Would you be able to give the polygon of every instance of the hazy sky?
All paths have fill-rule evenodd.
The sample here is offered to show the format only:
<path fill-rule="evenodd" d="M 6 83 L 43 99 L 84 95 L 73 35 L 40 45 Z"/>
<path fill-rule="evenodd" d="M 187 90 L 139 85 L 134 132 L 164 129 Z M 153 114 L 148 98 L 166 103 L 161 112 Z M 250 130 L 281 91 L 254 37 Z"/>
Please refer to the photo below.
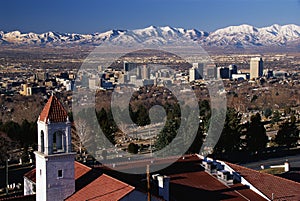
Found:
<path fill-rule="evenodd" d="M 296 24 L 300 25 L 300 0 L 53 0 L 49 1 L 35 0 L 0 0 L 0 30 L 6 31 L 19 30 L 23 32 L 27 32 L 31 31 L 39 33 L 49 31 L 84 33 L 102 32 L 112 29 L 135 29 L 147 27 L 151 25 L 158 26 L 168 26 L 187 28 L 195 28 L 200 30 L 211 31 L 231 25 L 249 24 L 258 27 L 268 26 L 276 23 L 281 25 L 286 24 Z"/>

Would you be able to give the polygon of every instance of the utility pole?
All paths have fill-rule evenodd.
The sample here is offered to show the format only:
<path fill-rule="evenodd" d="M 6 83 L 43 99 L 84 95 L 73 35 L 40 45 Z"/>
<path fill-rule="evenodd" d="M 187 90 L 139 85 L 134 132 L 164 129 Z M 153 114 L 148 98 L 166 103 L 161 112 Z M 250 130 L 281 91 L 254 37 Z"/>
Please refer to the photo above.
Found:
<path fill-rule="evenodd" d="M 146 169 L 147 177 L 147 187 L 148 197 L 148 201 L 151 201 L 151 194 L 150 179 L 150 174 L 149 165 L 147 165 L 147 171 Z"/>
<path fill-rule="evenodd" d="M 8 196 L 8 183 L 9 185 L 8 176 L 8 165 L 9 159 L 6 159 L 6 193 Z"/>

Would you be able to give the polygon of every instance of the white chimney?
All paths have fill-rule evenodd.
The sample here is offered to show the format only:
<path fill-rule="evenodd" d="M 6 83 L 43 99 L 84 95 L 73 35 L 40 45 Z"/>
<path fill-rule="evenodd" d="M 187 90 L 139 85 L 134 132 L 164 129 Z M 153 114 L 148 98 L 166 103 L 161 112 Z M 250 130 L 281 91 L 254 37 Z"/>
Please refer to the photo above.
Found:
<path fill-rule="evenodd" d="M 288 161 L 287 160 L 284 164 L 284 171 L 287 172 L 289 171 L 290 167 L 290 165 Z"/>
<path fill-rule="evenodd" d="M 169 201 L 169 187 L 170 177 L 164 176 L 158 175 L 160 176 L 157 176 L 159 191 L 159 195 L 163 197 L 166 201 Z"/>

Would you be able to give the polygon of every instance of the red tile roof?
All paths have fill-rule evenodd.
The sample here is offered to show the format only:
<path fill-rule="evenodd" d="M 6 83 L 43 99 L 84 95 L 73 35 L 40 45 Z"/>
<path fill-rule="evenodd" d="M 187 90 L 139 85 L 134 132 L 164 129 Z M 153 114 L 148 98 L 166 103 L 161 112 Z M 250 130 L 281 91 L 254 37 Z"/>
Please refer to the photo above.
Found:
<path fill-rule="evenodd" d="M 264 173 L 257 171 L 244 167 L 237 165 L 229 163 L 226 163 L 230 166 L 261 192 L 269 198 L 272 199 L 272 192 L 275 200 L 298 201 L 300 200 L 300 183 L 299 183 L 289 180 L 276 176 L 270 174 Z"/>
<path fill-rule="evenodd" d="M 175 174 L 170 175 L 171 179 L 170 188 L 170 195 L 176 198 L 177 201 L 194 200 L 201 200 L 200 197 L 205 198 L 204 200 L 215 200 L 238 201 L 254 200 L 257 201 L 265 201 L 265 199 L 260 196 L 246 186 L 240 184 L 236 184 L 231 186 L 227 186 L 221 182 L 215 177 L 202 170 L 199 164 L 198 170 Z"/>
<path fill-rule="evenodd" d="M 76 161 L 74 162 L 75 174 L 75 180 L 79 179 L 79 178 L 91 170 L 91 168 L 87 166 Z"/>
<path fill-rule="evenodd" d="M 216 200 L 237 201 L 244 201 L 248 200 L 259 201 L 265 201 L 265 199 L 253 191 L 247 186 L 240 184 L 236 184 L 228 186 L 213 176 L 204 171 L 204 168 L 200 165 L 202 161 L 200 158 L 195 155 L 188 155 L 174 163 L 170 166 L 157 172 L 158 174 L 170 176 L 170 200 L 183 201 L 189 200 L 190 201 L 207 200 L 212 201 Z M 144 189 L 145 191 L 146 183 L 145 176 L 141 177 L 141 175 L 127 174 L 105 168 L 103 168 L 102 171 L 131 185 L 136 187 L 138 189 Z M 158 195 L 157 188 L 154 183 L 151 188 L 154 195 Z M 151 166 L 160 166 L 163 162 L 163 160 L 159 160 L 157 164 L 156 159 Z M 144 170 L 147 163 L 145 160 L 143 168 L 142 162 L 139 164 Z M 126 168 L 128 166 L 123 165 L 122 168 Z M 165 162 L 169 162 L 167 159 Z"/>
<path fill-rule="evenodd" d="M 92 182 L 80 190 L 74 193 L 73 195 L 66 199 L 66 201 L 79 201 L 84 200 L 103 201 L 114 201 L 119 200 L 124 197 L 135 189 L 134 187 L 120 181 L 109 176 L 105 174 L 102 174 L 102 175 Z"/>
<path fill-rule="evenodd" d="M 25 177 L 31 181 L 35 183 L 36 183 L 36 168 L 35 168 L 30 171 L 24 174 L 24 178 Z"/>
<path fill-rule="evenodd" d="M 74 162 L 75 174 L 75 180 L 79 179 L 81 177 L 87 173 L 91 170 L 91 168 L 84 165 L 76 161 Z M 31 181 L 35 183 L 36 183 L 36 169 L 34 169 L 30 171 L 25 174 L 24 177 L 25 177 Z"/>
<path fill-rule="evenodd" d="M 39 120 L 45 122 L 46 122 L 49 120 L 51 122 L 66 122 L 67 120 L 68 115 L 66 111 L 60 102 L 56 97 L 52 95 L 49 99 L 42 111 L 39 117 Z"/>

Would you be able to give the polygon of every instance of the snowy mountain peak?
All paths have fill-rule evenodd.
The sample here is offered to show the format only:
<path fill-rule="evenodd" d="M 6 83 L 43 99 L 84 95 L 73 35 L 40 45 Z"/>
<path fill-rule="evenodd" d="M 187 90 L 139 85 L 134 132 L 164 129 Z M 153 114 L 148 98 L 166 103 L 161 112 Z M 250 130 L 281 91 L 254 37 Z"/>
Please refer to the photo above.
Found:
<path fill-rule="evenodd" d="M 258 32 L 257 28 L 254 27 L 250 25 L 244 24 L 237 26 L 231 26 L 221 29 L 218 30 L 213 33 L 218 34 L 225 34 L 223 33 L 238 34 L 251 33 Z"/>
<path fill-rule="evenodd" d="M 150 26 L 142 29 L 130 30 L 111 30 L 101 33 L 85 34 L 49 32 L 40 34 L 29 32 L 31 33 L 22 33 L 19 31 L 6 32 L 0 31 L 0 44 L 19 45 L 45 45 L 49 46 L 82 45 L 100 45 L 105 41 L 113 41 L 122 44 L 131 43 L 162 44 L 179 41 L 180 40 L 190 40 L 198 42 L 201 46 L 222 48 L 225 47 L 241 48 L 256 47 L 263 47 L 276 46 L 280 47 L 285 46 L 292 45 L 299 48 L 300 36 L 300 26 L 292 24 L 284 25 L 275 24 L 267 27 L 259 28 L 247 24 L 243 24 L 238 26 L 230 26 L 211 32 L 200 31 L 196 29 L 191 29 L 177 28 L 169 26 L 158 27 L 154 26 Z"/>

